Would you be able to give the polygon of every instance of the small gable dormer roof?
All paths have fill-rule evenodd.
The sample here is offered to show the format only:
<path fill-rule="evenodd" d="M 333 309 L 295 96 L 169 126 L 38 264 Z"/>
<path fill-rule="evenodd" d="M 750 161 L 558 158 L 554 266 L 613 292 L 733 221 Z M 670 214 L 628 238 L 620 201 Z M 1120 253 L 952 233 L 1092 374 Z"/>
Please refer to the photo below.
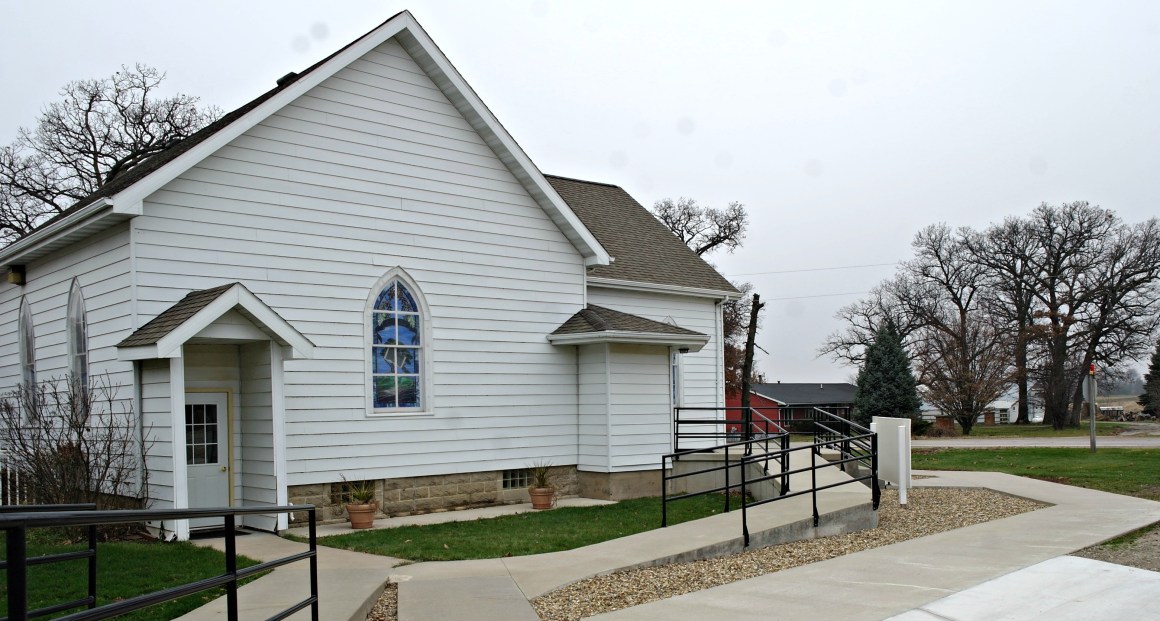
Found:
<path fill-rule="evenodd" d="M 227 313 L 235 310 L 251 323 L 255 328 L 271 340 L 288 349 L 294 358 L 309 358 L 313 356 L 314 344 L 240 283 L 235 282 L 208 289 L 193 291 L 135 331 L 116 345 L 119 359 L 126 360 L 179 357 L 183 345 L 199 335 Z"/>

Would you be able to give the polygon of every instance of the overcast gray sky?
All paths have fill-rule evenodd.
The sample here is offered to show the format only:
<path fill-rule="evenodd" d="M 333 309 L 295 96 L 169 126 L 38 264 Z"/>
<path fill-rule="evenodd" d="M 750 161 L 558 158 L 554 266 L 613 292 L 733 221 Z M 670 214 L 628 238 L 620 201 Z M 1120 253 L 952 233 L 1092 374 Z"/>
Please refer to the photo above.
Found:
<path fill-rule="evenodd" d="M 509 2 L 260 0 L 177 2 L 5 1 L 0 30 L 0 143 L 8 143 L 69 80 L 111 75 L 121 64 L 146 63 L 168 71 L 167 89 L 193 94 L 228 111 L 270 88 L 281 74 L 303 69 L 401 10 L 410 10 L 543 172 L 619 184 L 647 207 L 660 198 L 686 196 L 717 207 L 736 200 L 746 204 L 753 222 L 744 249 L 711 257 L 725 275 L 753 283 L 768 305 L 759 339 L 758 363 L 771 381 L 845 381 L 854 371 L 816 356 L 817 347 L 838 325 L 832 314 L 894 271 L 887 265 L 907 257 L 913 232 L 935 221 L 980 227 L 1045 203 L 1084 200 L 1115 210 L 1130 223 L 1160 214 L 1160 2 L 1048 2 L 570 2 L 515 0 Z"/>

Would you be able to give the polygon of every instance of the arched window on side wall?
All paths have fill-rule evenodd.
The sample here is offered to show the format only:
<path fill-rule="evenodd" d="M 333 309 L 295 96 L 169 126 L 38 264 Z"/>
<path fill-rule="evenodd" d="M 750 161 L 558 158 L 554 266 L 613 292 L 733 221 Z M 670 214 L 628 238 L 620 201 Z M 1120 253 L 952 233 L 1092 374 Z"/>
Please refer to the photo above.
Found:
<path fill-rule="evenodd" d="M 401 271 L 392 270 L 371 293 L 374 297 L 369 309 L 370 337 L 370 399 L 373 412 L 378 414 L 417 412 L 429 410 L 427 389 L 429 352 L 425 308 L 421 293 L 414 284 L 401 276 Z"/>
<path fill-rule="evenodd" d="M 25 388 L 34 391 L 37 383 L 36 370 L 35 332 L 31 309 L 27 298 L 22 296 L 19 311 L 19 350 L 22 375 L 22 382 Z"/>
<path fill-rule="evenodd" d="M 82 391 L 88 391 L 88 352 L 87 329 L 85 305 L 82 292 L 78 280 L 74 279 L 69 294 L 66 326 L 69 351 L 69 371 L 72 379 Z"/>

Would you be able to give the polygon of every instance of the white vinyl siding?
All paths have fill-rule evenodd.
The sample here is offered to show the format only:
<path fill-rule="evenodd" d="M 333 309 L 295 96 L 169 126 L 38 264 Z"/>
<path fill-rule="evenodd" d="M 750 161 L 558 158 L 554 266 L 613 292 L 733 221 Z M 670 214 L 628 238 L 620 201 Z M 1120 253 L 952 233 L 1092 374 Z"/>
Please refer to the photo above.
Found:
<path fill-rule="evenodd" d="M 286 361 L 284 381 L 289 485 L 334 481 L 341 473 L 352 479 L 400 477 L 525 467 L 538 458 L 562 465 L 577 463 L 576 355 L 574 349 L 553 347 L 544 338 L 583 305 L 583 264 L 579 253 L 401 47 L 391 40 L 230 143 L 145 200 L 144 213 L 134 220 L 138 282 L 138 310 L 142 324 L 191 291 L 238 280 L 315 344 L 314 358 Z M 393 267 L 404 268 L 423 292 L 430 309 L 431 414 L 367 417 L 365 304 L 377 280 Z"/>
<path fill-rule="evenodd" d="M 607 366 L 608 346 L 604 344 L 577 345 L 579 362 L 578 375 L 579 409 L 579 429 L 578 434 L 579 454 L 578 469 L 599 472 L 608 472 L 610 467 L 608 433 L 609 429 L 608 410 L 609 384 L 609 370 Z"/>
<path fill-rule="evenodd" d="M 709 335 L 710 339 L 702 350 L 681 355 L 683 399 L 683 405 L 690 407 L 724 407 L 723 353 L 717 336 L 719 328 L 719 307 L 714 300 L 706 298 L 649 292 L 639 292 L 590 286 L 588 292 L 589 303 L 659 321 L 671 318 L 677 326 Z"/>
<path fill-rule="evenodd" d="M 170 390 L 169 382 L 170 370 L 168 359 L 141 361 L 141 412 L 144 431 L 148 448 L 147 463 L 149 474 L 149 490 L 152 501 L 150 508 L 173 508 L 173 481 L 174 455 Z"/>
<path fill-rule="evenodd" d="M 132 406 L 132 364 L 116 360 L 115 344 L 125 337 L 132 327 L 130 296 L 131 277 L 128 225 L 119 225 L 26 266 L 26 282 L 24 286 L 0 284 L 0 392 L 10 392 L 22 379 L 18 349 L 18 318 L 21 294 L 27 299 L 33 320 L 35 334 L 37 378 L 40 383 L 54 379 L 63 379 L 70 371 L 66 317 L 71 283 L 76 279 L 83 294 L 87 320 L 88 364 L 90 377 L 107 374 L 109 383 L 117 389 L 117 396 L 128 407 Z"/>
<path fill-rule="evenodd" d="M 610 365 L 609 410 L 611 435 L 610 452 L 612 471 L 659 469 L 661 456 L 671 450 L 670 378 L 669 347 L 663 346 L 627 345 L 615 344 L 610 346 Z"/>

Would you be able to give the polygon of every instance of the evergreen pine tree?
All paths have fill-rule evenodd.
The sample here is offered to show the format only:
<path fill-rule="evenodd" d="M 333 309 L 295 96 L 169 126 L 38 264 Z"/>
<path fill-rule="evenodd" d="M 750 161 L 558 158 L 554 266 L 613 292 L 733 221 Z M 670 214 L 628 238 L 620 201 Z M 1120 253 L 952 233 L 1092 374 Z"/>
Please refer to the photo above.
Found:
<path fill-rule="evenodd" d="M 861 425 L 868 426 L 874 416 L 903 417 L 912 418 L 917 416 L 921 406 L 921 401 L 917 392 L 917 383 L 910 366 L 909 360 L 902 346 L 901 339 L 893 322 L 887 321 L 879 329 L 872 344 L 867 348 L 865 361 L 857 377 L 857 389 L 855 394 L 853 420 Z"/>
<path fill-rule="evenodd" d="M 1144 392 L 1139 396 L 1138 403 L 1143 407 L 1143 411 L 1154 416 L 1160 416 L 1160 342 L 1159 340 L 1151 358 L 1148 370 L 1144 375 Z"/>

